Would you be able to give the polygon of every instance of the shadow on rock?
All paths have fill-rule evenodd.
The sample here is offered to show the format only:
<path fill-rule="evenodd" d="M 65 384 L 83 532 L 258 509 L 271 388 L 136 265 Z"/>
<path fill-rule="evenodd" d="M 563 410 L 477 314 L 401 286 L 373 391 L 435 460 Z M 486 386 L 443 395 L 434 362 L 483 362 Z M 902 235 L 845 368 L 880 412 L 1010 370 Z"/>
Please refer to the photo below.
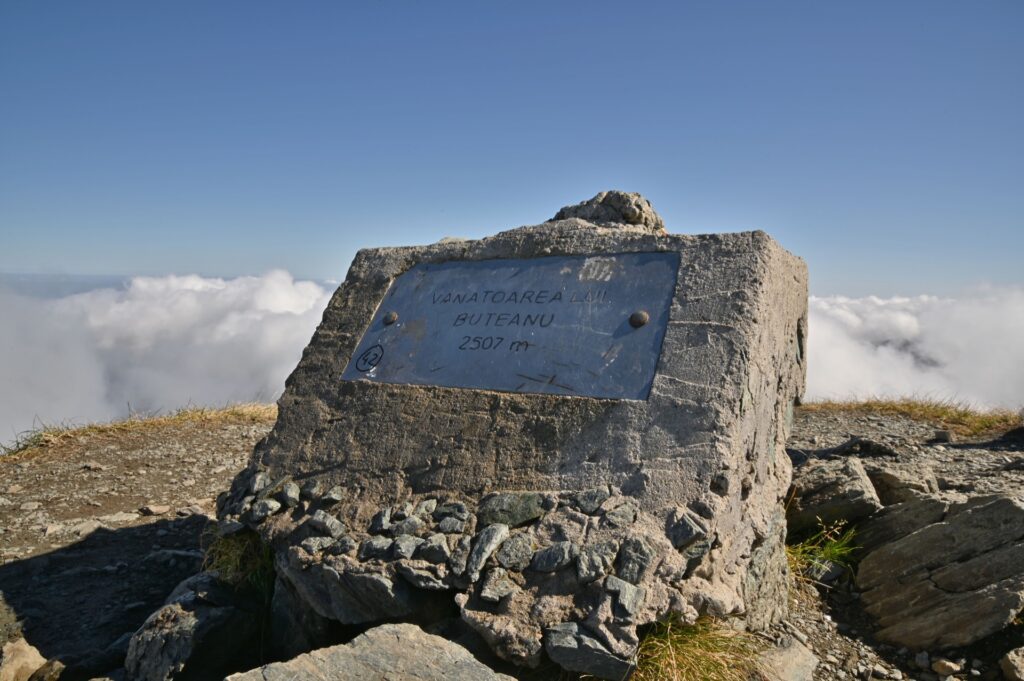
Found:
<path fill-rule="evenodd" d="M 25 638 L 49 659 L 58 658 L 68 667 L 67 678 L 83 678 L 119 667 L 123 662 L 130 637 L 181 581 L 197 572 L 202 564 L 201 535 L 207 520 L 203 515 L 183 518 L 112 530 L 100 528 L 77 543 L 47 553 L 0 566 L 0 593 L 22 622 Z"/>

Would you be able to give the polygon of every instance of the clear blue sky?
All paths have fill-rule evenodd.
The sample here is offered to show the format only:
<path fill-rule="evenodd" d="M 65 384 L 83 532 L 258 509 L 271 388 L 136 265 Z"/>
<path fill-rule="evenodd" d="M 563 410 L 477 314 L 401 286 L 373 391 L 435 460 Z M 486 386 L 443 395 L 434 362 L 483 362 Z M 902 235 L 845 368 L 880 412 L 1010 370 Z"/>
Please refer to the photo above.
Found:
<path fill-rule="evenodd" d="M 301 277 L 340 279 L 359 246 L 430 242 L 446 235 L 476 236 L 549 218 L 559 207 L 611 187 L 648 195 L 674 233 L 764 229 L 810 263 L 814 293 L 946 293 L 981 282 L 1024 283 L 1024 1 L 954 1 L 570 3 L 530 2 L 50 2 L 5 0 L 0 9 L 0 272 L 238 275 L 282 267 Z"/>

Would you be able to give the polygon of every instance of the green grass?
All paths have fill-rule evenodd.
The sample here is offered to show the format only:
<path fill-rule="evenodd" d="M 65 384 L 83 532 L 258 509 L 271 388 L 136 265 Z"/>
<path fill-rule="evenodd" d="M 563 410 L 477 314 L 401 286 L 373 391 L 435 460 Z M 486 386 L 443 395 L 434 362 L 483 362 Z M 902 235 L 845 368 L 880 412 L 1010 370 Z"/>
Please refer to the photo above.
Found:
<path fill-rule="evenodd" d="M 631 681 L 747 681 L 758 672 L 758 657 L 764 646 L 752 634 L 731 629 L 711 617 L 702 617 L 693 624 L 685 624 L 674 613 L 666 620 L 653 625 L 642 639 L 639 648 L 636 672 L 630 677 Z"/>
<path fill-rule="evenodd" d="M 277 406 L 272 404 L 246 403 L 217 408 L 188 407 L 166 414 L 133 414 L 125 419 L 108 423 L 76 425 L 72 424 L 43 425 L 36 429 L 19 434 L 10 445 L 0 445 L 0 456 L 35 450 L 42 450 L 83 437 L 114 436 L 143 432 L 153 429 L 190 423 L 204 423 L 213 424 L 230 422 L 243 423 L 272 423 L 277 417 Z"/>
<path fill-rule="evenodd" d="M 902 416 L 935 425 L 965 437 L 975 437 L 1002 433 L 1024 424 L 1021 413 L 1006 409 L 982 409 L 964 401 L 909 397 L 896 399 L 870 399 L 855 401 L 816 401 L 803 404 L 799 409 L 806 412 L 848 412 L 865 414 Z"/>
<path fill-rule="evenodd" d="M 803 541 L 787 545 L 786 552 L 790 570 L 799 579 L 814 582 L 814 575 L 820 571 L 827 571 L 833 563 L 850 572 L 854 563 L 854 554 L 858 547 L 854 546 L 855 528 L 846 528 L 846 521 L 841 520 L 828 525 L 819 522 L 819 530 Z"/>

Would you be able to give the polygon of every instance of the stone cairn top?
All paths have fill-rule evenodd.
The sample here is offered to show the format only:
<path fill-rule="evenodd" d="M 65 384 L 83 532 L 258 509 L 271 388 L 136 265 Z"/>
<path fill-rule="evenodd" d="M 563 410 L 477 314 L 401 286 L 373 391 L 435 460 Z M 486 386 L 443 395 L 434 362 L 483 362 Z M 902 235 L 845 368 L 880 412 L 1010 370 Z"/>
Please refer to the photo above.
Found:
<path fill-rule="evenodd" d="M 586 201 L 561 208 L 549 222 L 578 218 L 594 224 L 606 226 L 617 225 L 632 225 L 644 227 L 649 233 L 662 234 L 666 232 L 663 219 L 653 208 L 649 200 L 638 193 L 610 190 L 603 191 Z"/>

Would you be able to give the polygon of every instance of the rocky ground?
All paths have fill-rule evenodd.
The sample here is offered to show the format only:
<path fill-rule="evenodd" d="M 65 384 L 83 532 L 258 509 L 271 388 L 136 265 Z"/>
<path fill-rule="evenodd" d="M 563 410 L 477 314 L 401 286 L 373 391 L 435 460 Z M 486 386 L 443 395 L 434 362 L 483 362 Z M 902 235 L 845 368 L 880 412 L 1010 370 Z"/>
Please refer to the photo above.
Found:
<path fill-rule="evenodd" d="M 195 572 L 201 563 L 204 526 L 213 514 L 216 495 L 226 489 L 256 442 L 271 428 L 272 418 L 247 415 L 219 419 L 179 420 L 125 429 L 91 429 L 42 447 L 0 457 L 0 593 L 0 635 L 5 638 L 14 618 L 20 620 L 26 638 L 47 658 L 60 658 L 70 669 L 62 678 L 85 678 L 107 672 L 120 664 L 130 636 L 181 580 Z M 874 640 L 875 620 L 864 612 L 858 587 L 847 573 L 826 587 L 802 581 L 793 585 L 791 615 L 769 635 L 777 641 L 796 641 L 809 647 L 819 661 L 813 679 L 1002 679 L 997 660 L 1006 650 L 1024 645 L 1024 624 L 1020 621 L 968 647 L 913 651 Z M 901 417 L 838 411 L 798 411 L 790 443 L 791 456 L 797 464 L 835 455 L 853 437 L 867 438 L 884 451 L 857 454 L 869 469 L 882 459 L 897 473 L 948 495 L 1004 494 L 1019 499 L 1024 495 L 1024 434 L 1019 432 L 952 442 L 934 440 L 939 426 Z"/>

